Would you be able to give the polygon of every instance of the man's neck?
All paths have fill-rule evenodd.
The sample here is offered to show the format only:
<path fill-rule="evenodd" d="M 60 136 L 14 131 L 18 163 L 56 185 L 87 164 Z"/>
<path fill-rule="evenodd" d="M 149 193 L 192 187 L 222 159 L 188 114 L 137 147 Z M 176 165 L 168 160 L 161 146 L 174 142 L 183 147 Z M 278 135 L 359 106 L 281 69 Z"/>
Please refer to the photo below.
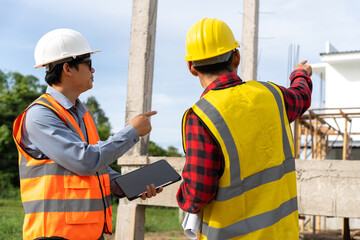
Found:
<path fill-rule="evenodd" d="M 54 84 L 50 87 L 52 87 L 64 95 L 69 101 L 75 105 L 76 100 L 79 96 L 80 94 L 75 91 L 66 88 L 61 85 L 56 85 Z"/>

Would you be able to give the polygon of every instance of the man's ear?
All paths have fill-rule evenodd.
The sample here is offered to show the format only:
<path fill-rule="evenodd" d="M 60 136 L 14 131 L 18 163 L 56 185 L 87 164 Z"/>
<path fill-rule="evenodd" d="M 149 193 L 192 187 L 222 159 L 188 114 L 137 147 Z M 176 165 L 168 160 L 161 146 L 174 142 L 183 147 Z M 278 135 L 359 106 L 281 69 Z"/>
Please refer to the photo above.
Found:
<path fill-rule="evenodd" d="M 192 62 L 188 61 L 187 64 L 188 68 L 192 75 L 196 76 L 197 77 L 199 75 L 197 71 L 194 67 Z"/>
<path fill-rule="evenodd" d="M 68 63 L 64 63 L 63 66 L 63 73 L 67 76 L 72 76 L 72 70 L 69 65 Z"/>
<path fill-rule="evenodd" d="M 240 63 L 240 54 L 238 49 L 236 49 L 236 50 L 233 54 L 233 59 L 232 64 L 235 69 L 237 69 Z"/>

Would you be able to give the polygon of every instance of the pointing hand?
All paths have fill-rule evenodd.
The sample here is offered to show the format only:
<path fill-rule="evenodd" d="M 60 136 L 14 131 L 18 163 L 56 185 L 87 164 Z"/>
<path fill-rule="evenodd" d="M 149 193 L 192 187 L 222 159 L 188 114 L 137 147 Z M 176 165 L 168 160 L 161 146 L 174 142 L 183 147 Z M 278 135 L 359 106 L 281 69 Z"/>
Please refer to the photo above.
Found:
<path fill-rule="evenodd" d="M 151 125 L 150 121 L 150 117 L 158 113 L 156 112 L 158 111 L 150 111 L 138 115 L 133 118 L 130 122 L 130 125 L 134 127 L 140 137 L 143 136 L 144 136 L 150 132 L 152 128 Z"/>
<path fill-rule="evenodd" d="M 310 65 L 306 65 L 307 61 L 308 60 L 304 60 L 296 66 L 295 65 L 294 70 L 299 69 L 304 69 L 307 73 L 310 78 L 312 75 L 312 67 Z"/>

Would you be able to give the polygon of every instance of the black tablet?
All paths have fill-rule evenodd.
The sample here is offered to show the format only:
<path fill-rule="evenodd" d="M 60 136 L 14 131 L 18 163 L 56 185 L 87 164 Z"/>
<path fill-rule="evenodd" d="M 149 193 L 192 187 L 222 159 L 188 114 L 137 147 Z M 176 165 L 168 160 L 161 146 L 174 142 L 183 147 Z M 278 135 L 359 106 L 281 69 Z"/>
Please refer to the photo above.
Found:
<path fill-rule="evenodd" d="M 164 187 L 171 184 L 181 180 L 181 177 L 175 170 L 166 160 L 163 159 L 156 162 L 143 167 L 123 175 L 115 179 L 116 182 L 120 187 L 123 191 L 125 195 L 129 200 L 133 200 L 141 196 L 146 190 L 146 186 L 149 185 L 154 184 L 157 189 L 160 187 Z"/>

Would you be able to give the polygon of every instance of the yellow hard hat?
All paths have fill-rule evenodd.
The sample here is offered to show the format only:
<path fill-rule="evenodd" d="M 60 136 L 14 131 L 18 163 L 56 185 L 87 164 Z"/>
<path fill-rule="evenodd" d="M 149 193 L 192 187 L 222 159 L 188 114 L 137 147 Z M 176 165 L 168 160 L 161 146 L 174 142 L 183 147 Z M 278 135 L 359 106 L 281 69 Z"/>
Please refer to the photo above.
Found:
<path fill-rule="evenodd" d="M 203 18 L 203 19 L 195 23 L 189 30 L 187 34 L 186 41 L 186 52 L 185 61 L 195 61 L 202 60 L 210 58 L 224 54 L 238 47 L 239 47 L 239 43 L 235 40 L 233 33 L 226 23 L 220 20 L 213 18 Z"/>

